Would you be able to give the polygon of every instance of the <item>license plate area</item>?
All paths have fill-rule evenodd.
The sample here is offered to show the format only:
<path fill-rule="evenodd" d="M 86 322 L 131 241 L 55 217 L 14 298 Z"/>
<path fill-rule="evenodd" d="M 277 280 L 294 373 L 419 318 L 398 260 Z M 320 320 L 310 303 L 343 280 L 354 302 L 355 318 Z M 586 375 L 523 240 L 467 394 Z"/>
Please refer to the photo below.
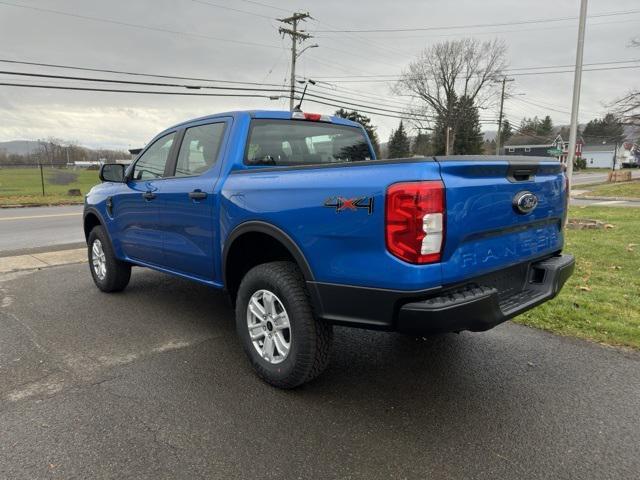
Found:
<path fill-rule="evenodd" d="M 512 296 L 524 289 L 528 280 L 529 263 L 520 264 L 483 275 L 474 279 L 473 282 L 480 285 L 497 289 L 499 300 Z"/>

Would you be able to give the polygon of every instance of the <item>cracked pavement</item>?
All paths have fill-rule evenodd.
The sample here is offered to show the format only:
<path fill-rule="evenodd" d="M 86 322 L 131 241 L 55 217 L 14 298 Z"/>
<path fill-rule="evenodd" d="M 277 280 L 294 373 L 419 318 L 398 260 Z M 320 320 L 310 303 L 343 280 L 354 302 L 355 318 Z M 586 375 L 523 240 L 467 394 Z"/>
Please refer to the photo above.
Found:
<path fill-rule="evenodd" d="M 93 286 L 85 263 L 0 275 L 0 479 L 69 478 L 263 478 L 382 478 L 495 479 L 572 478 L 633 479 L 640 473 L 640 354 L 561 337 L 509 323 L 482 334 L 452 334 L 420 340 L 401 335 L 337 328 L 332 363 L 318 380 L 295 391 L 278 391 L 256 379 L 235 337 L 233 316 L 224 296 L 210 289 L 148 270 L 135 269 L 129 289 L 120 294 L 102 294 Z"/>

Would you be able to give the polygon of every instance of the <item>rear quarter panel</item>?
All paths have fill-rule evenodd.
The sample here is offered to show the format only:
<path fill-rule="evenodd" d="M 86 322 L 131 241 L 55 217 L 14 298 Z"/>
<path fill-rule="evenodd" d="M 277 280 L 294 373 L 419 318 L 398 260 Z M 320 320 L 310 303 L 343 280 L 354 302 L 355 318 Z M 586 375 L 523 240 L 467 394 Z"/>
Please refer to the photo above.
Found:
<path fill-rule="evenodd" d="M 317 282 L 322 282 L 404 290 L 417 290 L 439 286 L 441 282 L 441 266 L 437 264 L 419 266 L 406 263 L 389 254 L 386 248 L 384 222 L 385 192 L 388 186 L 399 181 L 428 180 L 440 180 L 439 169 L 437 162 L 424 159 L 400 163 L 374 163 L 312 168 L 236 170 L 227 177 L 221 192 L 221 238 L 227 238 L 233 229 L 247 221 L 258 220 L 272 224 L 287 233 L 302 250 Z M 328 199 L 337 197 L 349 199 L 364 197 L 373 199 L 373 210 L 370 214 L 364 209 L 338 211 L 334 208 L 323 206 Z"/>

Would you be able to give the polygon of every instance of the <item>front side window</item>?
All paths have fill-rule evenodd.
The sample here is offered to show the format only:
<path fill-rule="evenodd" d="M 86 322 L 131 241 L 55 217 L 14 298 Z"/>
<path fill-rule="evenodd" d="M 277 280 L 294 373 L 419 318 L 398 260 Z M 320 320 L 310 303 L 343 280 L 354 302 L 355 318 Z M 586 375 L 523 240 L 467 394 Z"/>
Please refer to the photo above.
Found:
<path fill-rule="evenodd" d="M 365 136 L 361 129 L 353 127 L 324 123 L 290 120 L 275 120 L 257 119 L 252 121 L 245 157 L 245 165 L 285 165 L 289 166 L 352 162 L 370 160 L 372 156 Z"/>
<path fill-rule="evenodd" d="M 222 141 L 225 128 L 225 123 L 214 123 L 188 128 L 185 132 L 178 157 L 175 175 L 176 177 L 198 175 L 205 172 L 216 162 Z"/>
<path fill-rule="evenodd" d="M 175 138 L 175 132 L 164 136 L 155 141 L 142 155 L 135 164 L 132 178 L 135 180 L 144 180 L 155 179 L 164 177 L 166 164 Z"/>

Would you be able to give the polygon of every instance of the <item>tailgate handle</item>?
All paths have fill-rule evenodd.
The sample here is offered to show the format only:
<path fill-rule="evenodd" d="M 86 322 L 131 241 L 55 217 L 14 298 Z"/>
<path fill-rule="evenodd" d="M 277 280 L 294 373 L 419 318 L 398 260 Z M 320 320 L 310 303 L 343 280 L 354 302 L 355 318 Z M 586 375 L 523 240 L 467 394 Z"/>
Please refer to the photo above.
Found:
<path fill-rule="evenodd" d="M 517 170 L 513 172 L 513 178 L 517 181 L 524 181 L 529 180 L 530 177 L 533 172 L 529 170 Z"/>
<path fill-rule="evenodd" d="M 532 180 L 537 172 L 538 168 L 537 166 L 521 166 L 523 165 L 513 166 L 513 165 L 508 169 L 507 178 L 510 182 L 522 182 Z"/>

